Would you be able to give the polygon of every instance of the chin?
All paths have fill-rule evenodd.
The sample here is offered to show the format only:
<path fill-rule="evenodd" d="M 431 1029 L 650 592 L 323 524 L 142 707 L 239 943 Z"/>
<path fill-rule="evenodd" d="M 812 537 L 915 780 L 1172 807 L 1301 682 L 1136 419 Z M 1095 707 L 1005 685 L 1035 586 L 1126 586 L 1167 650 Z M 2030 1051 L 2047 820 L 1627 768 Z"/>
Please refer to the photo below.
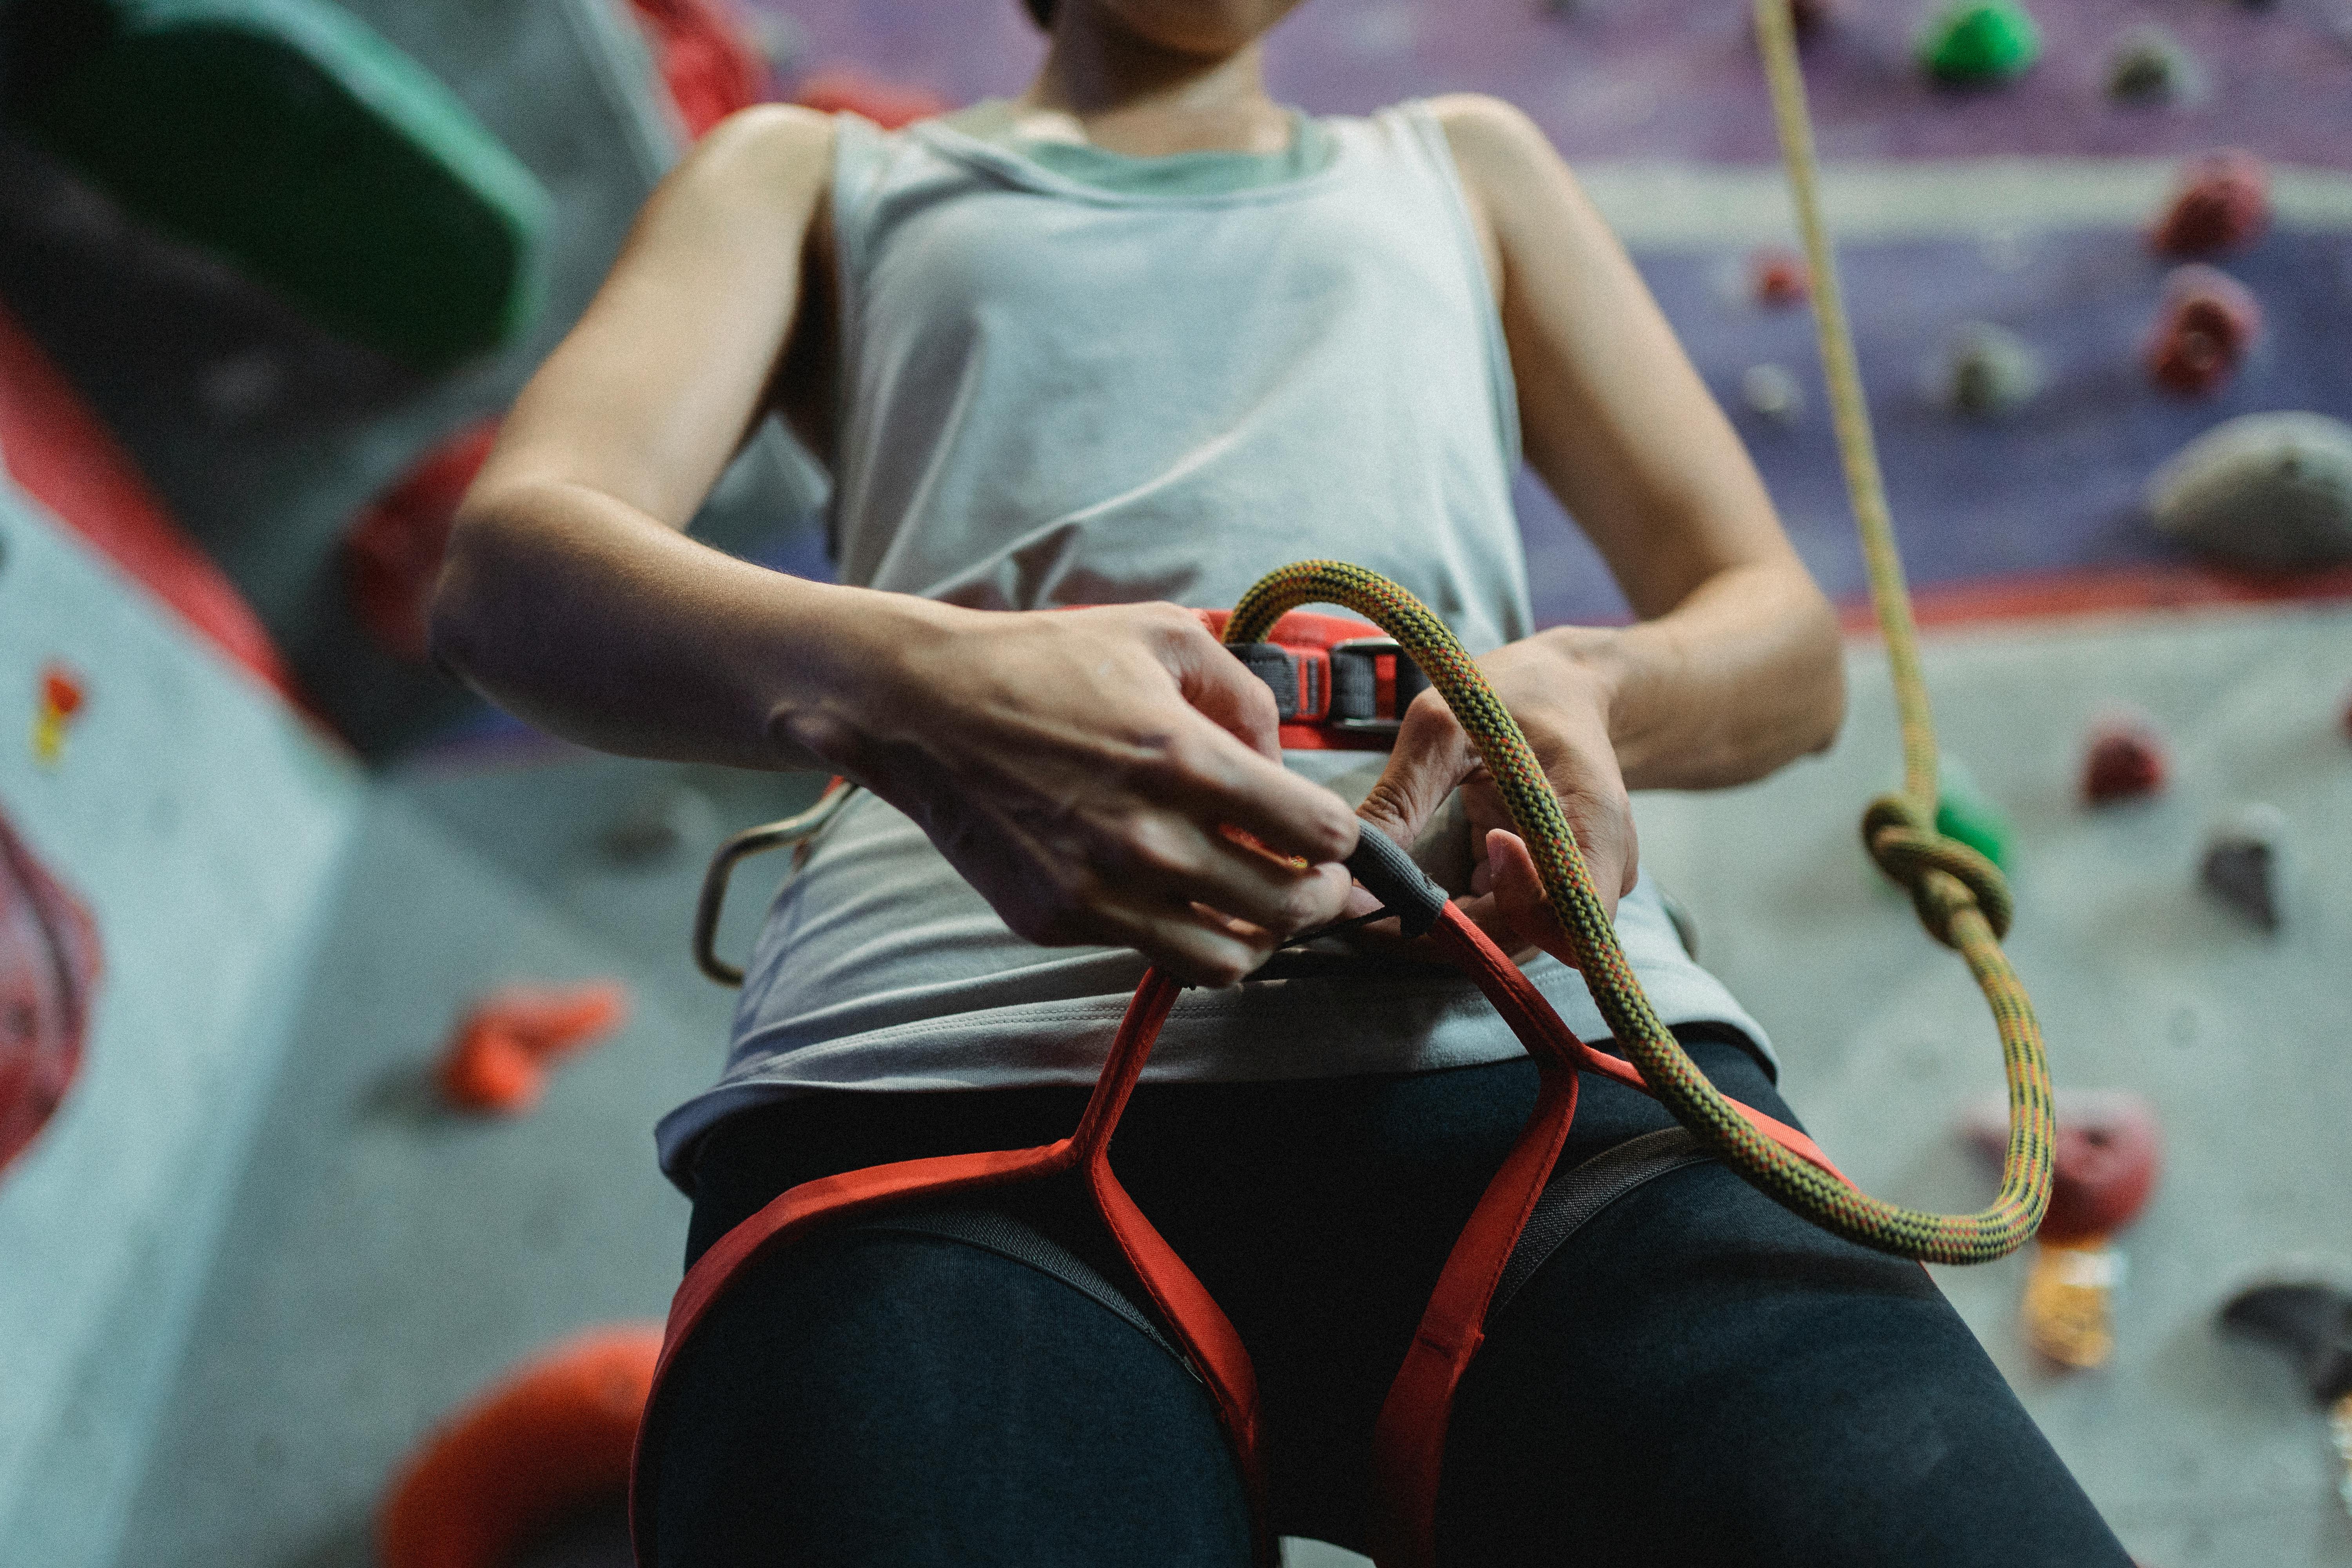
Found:
<path fill-rule="evenodd" d="M 1134 35 L 1163 48 L 1195 54 L 1223 54 L 1238 50 L 1258 38 L 1298 4 L 1300 0 L 1091 0 L 1096 8 Z M 1084 3 L 1080 0 L 1064 0 L 1065 4 Z"/>

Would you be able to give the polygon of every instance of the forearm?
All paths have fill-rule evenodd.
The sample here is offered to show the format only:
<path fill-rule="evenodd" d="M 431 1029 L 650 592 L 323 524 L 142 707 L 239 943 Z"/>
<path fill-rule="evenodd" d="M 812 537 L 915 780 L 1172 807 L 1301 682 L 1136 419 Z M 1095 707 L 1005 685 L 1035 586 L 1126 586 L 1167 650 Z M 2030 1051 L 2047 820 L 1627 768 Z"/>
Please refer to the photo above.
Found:
<path fill-rule="evenodd" d="M 470 497 L 455 530 L 433 610 L 436 657 L 504 708 L 562 737 L 614 752 L 777 769 L 824 766 L 792 736 L 795 717 L 857 704 L 873 671 L 873 651 L 924 637 L 947 608 L 908 597 L 807 582 L 733 559 L 677 533 L 614 498 L 580 485 L 535 481 Z"/>
<path fill-rule="evenodd" d="M 1665 615 L 1622 628 L 1557 627 L 1538 636 L 1596 683 L 1620 765 L 1629 788 L 1709 788 L 1743 783 L 1763 776 L 1798 756 L 1825 749 L 1834 739 L 1843 713 L 1843 655 L 1834 614 L 1807 572 L 1793 559 L 1727 567 L 1712 574 Z"/>

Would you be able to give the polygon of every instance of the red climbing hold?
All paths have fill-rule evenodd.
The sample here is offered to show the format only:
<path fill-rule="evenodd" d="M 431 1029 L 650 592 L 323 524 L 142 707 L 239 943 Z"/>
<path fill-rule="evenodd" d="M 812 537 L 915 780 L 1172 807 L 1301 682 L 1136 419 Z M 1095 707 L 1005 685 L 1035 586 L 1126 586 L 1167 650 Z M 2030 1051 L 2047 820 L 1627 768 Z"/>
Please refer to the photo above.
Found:
<path fill-rule="evenodd" d="M 85 689 L 77 676 L 64 666 L 53 662 L 44 667 L 41 676 L 42 709 L 60 721 L 68 721 L 78 714 L 85 700 Z"/>
<path fill-rule="evenodd" d="M 378 1546 L 383 1568 L 504 1568 L 534 1534 L 601 1504 L 617 1505 L 626 1495 L 632 1451 L 662 1346 L 660 1325 L 611 1327 L 580 1335 L 525 1363 L 446 1420 L 404 1463 L 384 1499 L 378 1521 Z"/>
<path fill-rule="evenodd" d="M 887 130 L 895 130 L 917 121 L 945 113 L 950 105 L 936 92 L 919 86 L 885 81 L 853 66 L 821 68 L 803 79 L 794 95 L 794 102 L 824 112 L 854 111 Z"/>
<path fill-rule="evenodd" d="M 2151 245 L 2159 254 L 2184 258 L 2210 256 L 2241 248 L 2252 243 L 2265 229 L 2271 216 L 2269 172 L 2262 161 L 2251 153 L 2232 148 L 2188 161 L 2179 172 L 2171 201 L 2151 235 Z"/>
<path fill-rule="evenodd" d="M 2149 378 L 2162 390 L 2187 396 L 2209 395 L 2227 384 L 2243 362 L 2262 330 L 2263 315 L 2259 301 L 2242 283 L 2210 267 L 2194 264 L 2177 268 L 2167 280 L 2164 304 L 2146 351 Z"/>
<path fill-rule="evenodd" d="M 2064 1243 L 2111 1235 L 2135 1220 L 2152 1192 L 2162 1166 L 2162 1142 L 2153 1107 L 2138 1095 L 2115 1092 L 2059 1096 L 2052 1198 L 2039 1234 L 2045 1242 Z"/>
<path fill-rule="evenodd" d="M 690 137 L 698 138 L 729 114 L 765 99 L 771 76 L 760 52 L 748 42 L 722 0 L 632 0 L 633 8 L 649 37 L 666 86 Z"/>
<path fill-rule="evenodd" d="M 2161 793 L 2167 779 L 2168 763 L 2164 743 L 2152 726 L 2136 720 L 2118 719 L 2107 721 L 2095 730 L 2084 761 L 2082 791 L 2086 803 L 2095 805 Z"/>
<path fill-rule="evenodd" d="M 2137 1093 L 2112 1091 L 2062 1091 L 2055 1100 L 2056 1122 L 2052 1196 L 2038 1235 L 2041 1241 L 2063 1247 L 2109 1236 L 2129 1225 L 2147 1203 L 2162 1170 L 2163 1142 L 2153 1105 Z M 1997 1159 L 2008 1144 L 2006 1107 L 1996 1103 L 1979 1108 L 1969 1120 L 1970 1137 L 1987 1154 Z"/>
<path fill-rule="evenodd" d="M 1788 309 L 1804 302 L 1811 297 L 1811 286 L 1810 269 L 1804 258 L 1794 251 L 1774 246 L 1759 249 L 1750 256 L 1748 267 L 1752 296 L 1759 305 L 1772 309 Z"/>
<path fill-rule="evenodd" d="M 496 420 L 484 420 L 456 432 L 427 451 L 394 486 L 362 512 L 346 533 L 343 542 L 347 595 L 355 618 L 385 651 L 404 661 L 422 664 L 428 658 L 428 609 L 457 505 L 489 451 L 498 428 Z"/>
<path fill-rule="evenodd" d="M 556 1061 L 596 1043 L 625 1021 L 629 1000 L 625 986 L 609 982 L 559 988 L 513 987 L 495 992 L 477 1005 L 461 1022 L 437 1066 L 436 1079 L 446 1099 L 461 1109 L 490 1114 L 518 1115 L 531 1110 L 543 1095 L 548 1071 Z"/>
<path fill-rule="evenodd" d="M 0 1172 L 26 1148 L 61 1102 L 82 1058 L 91 997 L 102 969 L 96 927 L 83 905 L 37 861 L 4 817 L 0 817 Z"/>

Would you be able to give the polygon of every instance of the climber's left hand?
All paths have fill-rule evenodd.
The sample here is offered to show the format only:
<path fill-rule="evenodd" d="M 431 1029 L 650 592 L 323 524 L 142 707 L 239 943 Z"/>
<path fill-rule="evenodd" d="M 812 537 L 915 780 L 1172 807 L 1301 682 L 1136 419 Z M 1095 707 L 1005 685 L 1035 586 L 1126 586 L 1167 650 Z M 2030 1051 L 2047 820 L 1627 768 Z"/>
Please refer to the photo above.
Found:
<path fill-rule="evenodd" d="M 1469 897 L 1459 900 L 1461 910 L 1507 951 L 1523 959 L 1538 947 L 1571 964 L 1576 962 L 1566 932 L 1544 900 L 1534 864 L 1471 740 L 1434 689 L 1419 694 L 1408 709 L 1389 763 L 1358 813 L 1402 844 L 1412 844 L 1454 789 L 1463 790 L 1475 858 Z M 1477 660 L 1498 698 L 1519 724 L 1563 807 L 1603 910 L 1612 918 L 1617 901 L 1634 886 L 1638 868 L 1637 834 L 1609 724 L 1612 685 L 1600 666 L 1579 658 L 1556 639 L 1539 636 L 1504 647 Z M 1370 895 L 1358 889 L 1357 913 L 1373 908 Z"/>

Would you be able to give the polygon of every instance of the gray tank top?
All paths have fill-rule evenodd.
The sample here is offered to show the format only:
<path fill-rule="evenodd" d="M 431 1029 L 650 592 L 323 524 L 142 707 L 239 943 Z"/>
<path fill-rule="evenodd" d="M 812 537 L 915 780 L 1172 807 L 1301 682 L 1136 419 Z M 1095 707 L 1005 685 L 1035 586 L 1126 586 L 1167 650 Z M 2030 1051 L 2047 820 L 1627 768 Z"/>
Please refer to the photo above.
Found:
<path fill-rule="evenodd" d="M 1203 192 L 1134 181 L 1111 189 L 937 121 L 887 134 L 852 115 L 839 118 L 832 196 L 842 299 L 843 399 L 831 529 L 842 580 L 992 610 L 1162 599 L 1196 606 L 1227 606 L 1268 569 L 1311 555 L 1349 559 L 1403 583 L 1447 620 L 1475 653 L 1528 635 L 1532 619 L 1509 486 L 1518 458 L 1516 401 L 1497 314 L 1442 127 L 1410 103 L 1365 119 L 1319 119 L 1320 166 L 1292 178 Z M 1014 936 L 902 813 L 862 796 L 829 826 L 774 904 L 751 955 L 725 1077 L 660 1125 L 664 1168 L 683 1179 L 698 1133 L 740 1105 L 811 1089 L 927 1089 L 1090 1082 L 1143 965 L 1131 951 L 1035 948 Z M 1184 997 L 1146 1072 L 1147 1079 L 1234 1080 L 1412 1070 L 1509 1058 L 1521 1048 L 1474 987 L 1442 970 L 1390 970 L 1337 978 L 1281 978 Z M 1753 1019 L 1685 954 L 1647 879 L 1620 906 L 1619 936 L 1664 1020 L 1722 1022 L 1764 1044 Z M 1528 971 L 1580 1034 L 1607 1033 L 1578 975 L 1547 957 Z M 1360 753 L 1292 753 L 1290 764 L 1360 800 L 1379 769 Z"/>

